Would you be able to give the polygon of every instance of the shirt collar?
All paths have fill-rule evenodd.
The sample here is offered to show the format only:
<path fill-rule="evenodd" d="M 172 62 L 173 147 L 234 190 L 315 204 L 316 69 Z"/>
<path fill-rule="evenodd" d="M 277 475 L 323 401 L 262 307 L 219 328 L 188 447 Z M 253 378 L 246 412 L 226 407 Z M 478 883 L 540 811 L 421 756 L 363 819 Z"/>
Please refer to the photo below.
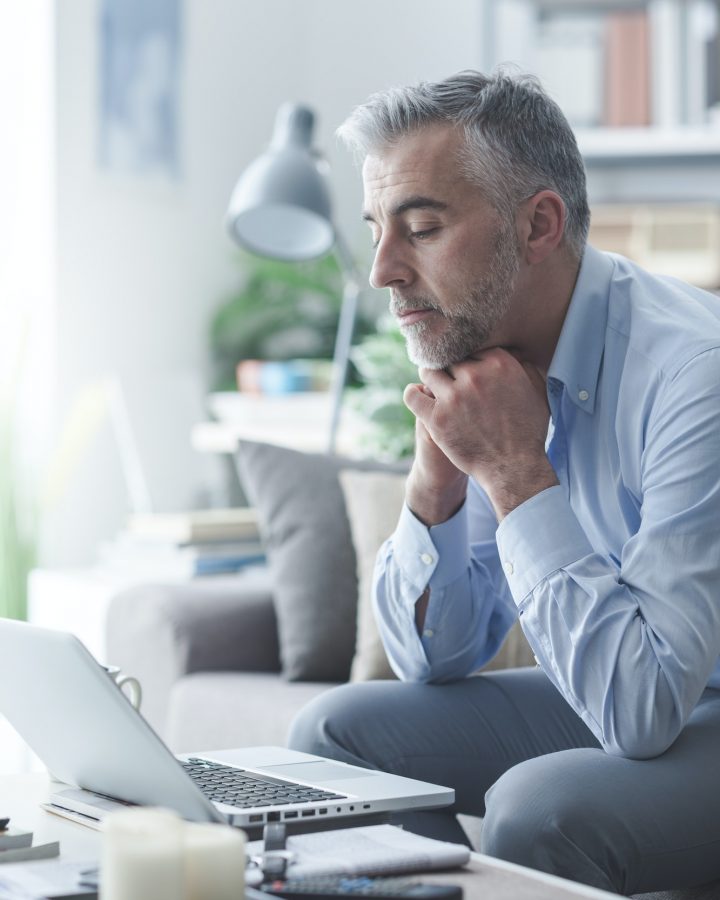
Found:
<path fill-rule="evenodd" d="M 614 264 L 610 257 L 586 244 L 575 287 L 548 373 L 548 382 L 562 382 L 571 400 L 581 409 L 589 413 L 594 413 L 597 386 L 605 342 L 610 283 Z"/>

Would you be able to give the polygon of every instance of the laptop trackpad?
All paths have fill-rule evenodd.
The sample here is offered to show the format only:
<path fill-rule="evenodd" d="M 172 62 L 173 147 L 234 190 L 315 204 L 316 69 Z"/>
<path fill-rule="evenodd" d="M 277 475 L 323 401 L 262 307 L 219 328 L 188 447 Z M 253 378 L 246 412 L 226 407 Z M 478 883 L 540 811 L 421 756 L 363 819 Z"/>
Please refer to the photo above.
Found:
<path fill-rule="evenodd" d="M 297 779 L 311 783 L 360 778 L 382 774 L 374 770 L 367 770 L 359 768 L 349 768 L 335 764 L 331 762 L 319 761 L 315 762 L 279 765 L 262 766 L 262 770 L 269 774 L 284 778 Z"/>

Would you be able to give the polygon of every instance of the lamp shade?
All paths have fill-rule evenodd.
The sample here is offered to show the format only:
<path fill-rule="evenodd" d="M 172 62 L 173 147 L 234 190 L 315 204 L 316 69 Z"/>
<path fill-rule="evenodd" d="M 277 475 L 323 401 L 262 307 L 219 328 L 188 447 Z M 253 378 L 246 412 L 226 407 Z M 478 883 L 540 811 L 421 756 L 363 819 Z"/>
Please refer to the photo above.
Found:
<path fill-rule="evenodd" d="M 236 242 L 257 254 L 287 261 L 300 261 L 315 258 L 329 251 L 336 239 L 332 222 L 330 196 L 322 164 L 311 148 L 314 116 L 310 109 L 294 104 L 284 104 L 278 112 L 272 141 L 268 150 L 250 164 L 240 177 L 233 191 L 226 217 L 228 231 Z"/>

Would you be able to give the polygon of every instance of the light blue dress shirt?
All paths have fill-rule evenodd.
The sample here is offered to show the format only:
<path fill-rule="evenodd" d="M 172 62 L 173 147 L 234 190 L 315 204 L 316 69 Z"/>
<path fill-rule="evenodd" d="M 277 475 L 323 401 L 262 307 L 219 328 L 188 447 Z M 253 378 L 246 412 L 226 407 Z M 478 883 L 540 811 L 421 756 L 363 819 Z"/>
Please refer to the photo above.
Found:
<path fill-rule="evenodd" d="M 465 506 L 449 521 L 427 529 L 405 506 L 395 533 L 380 549 L 375 572 L 375 612 L 392 667 L 405 680 L 440 682 L 466 677 L 493 657 L 517 616 L 540 666 L 609 753 L 639 758 L 659 755 L 675 740 L 706 686 L 720 689 L 720 298 L 675 280 L 650 275 L 628 260 L 587 248 L 547 379 L 551 414 L 547 451 L 560 483 L 519 505 L 499 525 L 486 495 L 471 478 Z M 429 584 L 430 601 L 421 637 L 414 626 L 415 602 Z"/>

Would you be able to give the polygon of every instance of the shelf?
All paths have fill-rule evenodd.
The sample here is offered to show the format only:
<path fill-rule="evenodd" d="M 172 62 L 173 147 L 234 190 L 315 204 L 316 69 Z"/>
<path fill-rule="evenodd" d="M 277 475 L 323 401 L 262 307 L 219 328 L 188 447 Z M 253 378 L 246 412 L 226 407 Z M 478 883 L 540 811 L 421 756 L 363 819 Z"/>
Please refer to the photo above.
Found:
<path fill-rule="evenodd" d="M 310 429 L 289 429 L 280 425 L 276 427 L 252 425 L 245 426 L 239 423 L 217 422 L 201 422 L 194 425 L 191 432 L 191 442 L 194 449 L 200 452 L 230 454 L 236 451 L 238 442 L 242 440 L 283 446 L 305 452 L 326 452 L 328 445 L 327 432 Z"/>
<path fill-rule="evenodd" d="M 577 129 L 576 134 L 580 150 L 586 163 L 614 163 L 658 161 L 663 162 L 686 162 L 701 159 L 711 159 L 720 163 L 720 127 L 710 128 L 689 128 L 665 129 L 648 127 L 644 128 L 613 128 Z"/>
<path fill-rule="evenodd" d="M 328 447 L 331 406 L 331 394 L 321 392 L 299 393 L 273 396 L 245 394 L 237 392 L 220 392 L 208 396 L 207 405 L 217 420 L 197 423 L 191 431 L 191 445 L 200 452 L 219 453 L 232 453 L 236 450 L 238 441 L 242 440 L 279 445 L 305 452 L 326 452 Z M 349 409 L 343 409 L 337 439 L 337 451 L 343 455 L 357 456 L 364 423 Z"/>

